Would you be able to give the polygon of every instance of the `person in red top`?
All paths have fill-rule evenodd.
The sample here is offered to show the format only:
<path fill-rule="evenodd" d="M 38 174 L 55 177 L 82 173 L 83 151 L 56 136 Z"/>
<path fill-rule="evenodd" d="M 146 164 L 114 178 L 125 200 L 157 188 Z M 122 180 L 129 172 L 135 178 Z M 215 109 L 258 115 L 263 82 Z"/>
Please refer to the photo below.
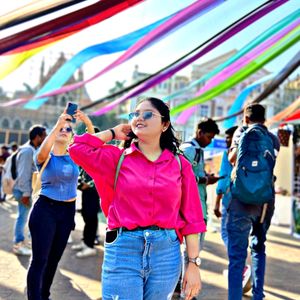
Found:
<path fill-rule="evenodd" d="M 179 142 L 176 138 L 171 124 L 169 107 L 161 100 L 154 98 L 145 98 L 139 102 L 134 112 L 129 114 L 130 124 L 122 124 L 93 135 L 87 134 L 80 136 L 75 136 L 74 142 L 69 148 L 70 157 L 79 165 L 94 179 L 96 187 L 100 195 L 102 209 L 108 220 L 108 229 L 106 235 L 104 257 L 102 271 L 102 299 L 143 300 L 166 300 L 171 298 L 180 274 L 181 268 L 180 242 L 185 238 L 190 263 L 185 274 L 183 285 L 186 300 L 190 299 L 199 293 L 201 286 L 199 267 L 200 262 L 198 240 L 199 233 L 207 231 L 203 217 L 196 180 L 190 163 L 181 155 L 177 154 Z M 123 149 L 106 143 L 113 139 L 125 141 Z M 115 183 L 117 167 L 120 159 L 124 159 L 122 163 Z"/>

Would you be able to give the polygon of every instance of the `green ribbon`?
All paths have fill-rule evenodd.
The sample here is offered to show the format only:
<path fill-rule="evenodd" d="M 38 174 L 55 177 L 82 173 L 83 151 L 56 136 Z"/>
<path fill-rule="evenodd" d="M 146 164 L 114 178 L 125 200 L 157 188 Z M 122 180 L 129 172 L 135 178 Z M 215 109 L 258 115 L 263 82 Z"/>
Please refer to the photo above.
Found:
<path fill-rule="evenodd" d="M 189 100 L 171 109 L 171 116 L 175 115 L 191 107 L 205 102 L 219 95 L 230 88 L 237 84 L 258 70 L 281 54 L 292 46 L 299 41 L 300 35 L 300 26 L 296 28 L 283 38 L 254 60 L 238 71 L 233 75 L 225 80 L 220 84 L 207 91 L 201 95 L 195 98 Z"/>

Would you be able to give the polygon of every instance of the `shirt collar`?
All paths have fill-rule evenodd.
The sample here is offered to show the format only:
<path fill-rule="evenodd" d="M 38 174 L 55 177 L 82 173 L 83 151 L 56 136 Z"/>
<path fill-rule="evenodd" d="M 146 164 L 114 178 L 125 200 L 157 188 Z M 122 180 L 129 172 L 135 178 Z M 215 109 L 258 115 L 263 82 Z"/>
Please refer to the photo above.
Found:
<path fill-rule="evenodd" d="M 195 148 L 197 148 L 201 149 L 201 147 L 199 143 L 196 139 L 197 138 L 193 138 L 192 140 L 195 146 Z"/>
<path fill-rule="evenodd" d="M 163 161 L 170 160 L 172 156 L 174 156 L 172 152 L 170 150 L 166 149 L 164 149 L 161 154 L 160 157 L 154 162 L 161 162 Z M 130 147 L 125 149 L 124 152 L 125 155 L 129 155 L 135 152 L 138 152 L 144 156 L 144 155 L 141 151 L 137 146 L 136 143 L 132 143 Z"/>

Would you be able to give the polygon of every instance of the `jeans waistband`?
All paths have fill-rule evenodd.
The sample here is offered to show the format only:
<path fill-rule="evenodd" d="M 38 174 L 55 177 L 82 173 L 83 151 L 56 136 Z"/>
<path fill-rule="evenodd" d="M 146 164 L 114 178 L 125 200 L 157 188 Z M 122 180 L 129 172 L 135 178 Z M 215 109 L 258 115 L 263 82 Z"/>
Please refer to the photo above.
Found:
<path fill-rule="evenodd" d="M 127 229 L 126 227 L 122 227 L 122 231 L 137 231 L 152 230 L 162 230 L 164 229 L 160 227 L 155 225 L 151 225 L 153 226 L 149 226 L 143 227 L 139 226 L 135 228 L 131 229 Z"/>
<path fill-rule="evenodd" d="M 47 197 L 48 196 L 40 195 L 39 199 L 42 199 L 40 200 L 45 201 L 51 204 L 52 205 L 61 205 L 70 206 L 75 205 L 75 201 L 70 202 L 66 201 L 61 201 L 52 199 Z"/>

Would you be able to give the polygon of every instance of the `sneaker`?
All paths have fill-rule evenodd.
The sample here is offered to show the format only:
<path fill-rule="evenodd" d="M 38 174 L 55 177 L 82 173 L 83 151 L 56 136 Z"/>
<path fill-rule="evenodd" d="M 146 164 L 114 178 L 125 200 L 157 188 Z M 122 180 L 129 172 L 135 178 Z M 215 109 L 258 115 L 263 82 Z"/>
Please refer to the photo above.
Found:
<path fill-rule="evenodd" d="M 14 245 L 12 250 L 14 254 L 18 255 L 27 256 L 31 256 L 32 252 L 32 251 L 25 246 L 24 246 L 23 242 L 21 242 L 14 244 Z"/>
<path fill-rule="evenodd" d="M 78 251 L 79 251 L 86 247 L 83 241 L 77 244 L 75 244 L 71 246 L 71 250 Z"/>
<path fill-rule="evenodd" d="M 244 294 L 251 290 L 252 286 L 251 273 L 251 267 L 250 265 L 246 265 L 244 268 L 243 273 L 243 282 L 242 280 L 243 294 Z"/>
<path fill-rule="evenodd" d="M 76 257 L 79 258 L 83 258 L 87 257 L 94 256 L 97 254 L 97 250 L 93 248 L 87 247 L 86 247 L 80 251 L 77 254 L 76 252 Z"/>

